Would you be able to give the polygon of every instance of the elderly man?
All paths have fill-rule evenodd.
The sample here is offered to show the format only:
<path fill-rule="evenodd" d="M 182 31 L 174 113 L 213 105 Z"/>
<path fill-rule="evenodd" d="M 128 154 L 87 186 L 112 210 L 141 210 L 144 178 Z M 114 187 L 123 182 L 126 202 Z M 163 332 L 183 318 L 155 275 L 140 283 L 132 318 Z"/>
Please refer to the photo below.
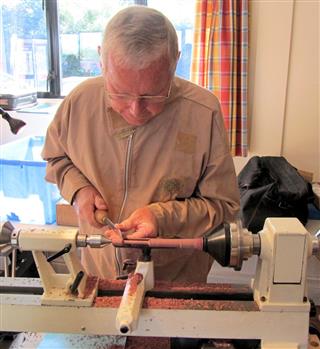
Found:
<path fill-rule="evenodd" d="M 95 219 L 94 213 L 96 209 L 108 210 L 109 219 L 114 220 L 127 238 L 158 237 L 189 238 L 203 236 L 222 222 L 234 220 L 239 208 L 239 196 L 233 162 L 230 155 L 219 102 L 212 93 L 187 81 L 174 76 L 179 54 L 177 37 L 174 27 L 164 15 L 153 9 L 140 6 L 133 6 L 122 10 L 111 19 L 106 28 L 100 52 L 102 76 L 89 79 L 78 86 L 65 98 L 48 130 L 42 157 L 48 162 L 46 180 L 57 184 L 63 197 L 74 205 L 78 213 L 80 229 L 86 233 L 106 232 Z M 155 264 L 155 278 L 159 280 L 176 281 L 205 281 L 212 264 L 212 258 L 203 252 L 184 250 L 156 250 L 151 253 Z M 124 259 L 136 259 L 140 252 L 132 249 L 116 249 L 111 245 L 101 249 L 83 249 L 82 262 L 89 273 L 106 278 L 113 278 L 120 275 Z"/>

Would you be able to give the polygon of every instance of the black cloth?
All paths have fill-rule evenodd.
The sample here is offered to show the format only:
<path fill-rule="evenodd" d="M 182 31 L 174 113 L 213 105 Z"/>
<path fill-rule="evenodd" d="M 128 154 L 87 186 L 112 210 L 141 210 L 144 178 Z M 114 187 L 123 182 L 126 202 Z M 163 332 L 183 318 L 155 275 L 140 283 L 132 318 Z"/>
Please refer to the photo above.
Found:
<path fill-rule="evenodd" d="M 312 200 L 313 194 L 311 184 L 307 182 L 289 162 L 283 157 L 277 157 L 267 156 L 263 157 L 253 156 L 238 175 L 238 182 L 240 193 L 241 217 L 243 226 L 247 228 L 250 232 L 256 233 L 262 229 L 266 218 L 271 217 L 297 217 L 304 225 L 308 220 L 308 203 Z"/>

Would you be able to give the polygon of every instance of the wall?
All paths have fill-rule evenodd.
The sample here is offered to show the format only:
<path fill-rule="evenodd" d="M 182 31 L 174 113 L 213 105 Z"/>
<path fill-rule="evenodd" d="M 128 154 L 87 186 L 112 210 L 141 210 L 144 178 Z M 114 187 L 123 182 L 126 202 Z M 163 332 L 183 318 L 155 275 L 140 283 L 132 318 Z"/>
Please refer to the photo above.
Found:
<path fill-rule="evenodd" d="M 25 137 L 33 135 L 40 136 L 45 135 L 48 126 L 53 116 L 49 114 L 42 114 L 16 113 L 9 110 L 10 116 L 18 118 L 26 122 L 26 125 L 17 135 L 11 134 L 9 126 L 7 122 L 3 120 L 0 121 L 0 140 L 1 140 L 0 144 L 8 143 L 9 142 L 14 141 L 22 137 Z"/>
<path fill-rule="evenodd" d="M 26 122 L 26 124 L 17 135 L 12 134 L 8 124 L 5 120 L 1 119 L 0 122 L 0 144 L 8 143 L 9 142 L 14 141 L 22 137 L 35 136 L 45 136 L 47 128 L 51 121 L 57 108 L 61 102 L 61 99 L 53 99 L 47 100 L 43 99 L 38 101 L 37 107 L 32 109 L 36 109 L 36 113 L 27 113 L 20 111 L 8 111 L 11 117 L 17 118 L 22 120 Z"/>
<path fill-rule="evenodd" d="M 290 158 L 293 162 L 297 163 L 300 168 L 304 168 L 317 173 L 317 178 L 320 180 L 319 172 L 320 168 L 320 145 L 319 141 L 320 133 L 319 87 L 320 76 L 319 65 L 320 60 L 319 53 L 320 28 L 319 19 L 320 3 L 315 1 L 305 4 L 301 1 L 295 3 L 293 21 L 294 25 L 292 38 L 290 68 L 289 73 L 287 95 L 287 105 L 284 123 L 284 132 L 282 148 L 283 155 Z"/>
<path fill-rule="evenodd" d="M 283 156 L 296 167 L 302 170 L 313 172 L 315 180 L 320 180 L 320 148 L 319 137 L 320 133 L 319 108 L 319 21 L 320 1 L 296 0 L 277 1 L 251 0 L 250 4 L 249 93 L 249 142 L 250 146 L 249 157 L 253 155 L 266 155 Z M 234 160 L 238 172 L 248 159 L 239 157 Z"/>

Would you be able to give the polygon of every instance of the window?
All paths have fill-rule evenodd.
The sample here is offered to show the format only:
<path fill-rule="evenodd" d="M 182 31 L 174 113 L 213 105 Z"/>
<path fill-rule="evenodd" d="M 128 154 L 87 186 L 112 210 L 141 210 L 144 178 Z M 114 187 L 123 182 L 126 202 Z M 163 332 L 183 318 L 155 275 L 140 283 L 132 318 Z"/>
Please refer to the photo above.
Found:
<path fill-rule="evenodd" d="M 17 85 L 27 86 L 38 91 L 39 97 L 53 97 L 64 96 L 81 81 L 91 76 L 95 76 L 100 74 L 99 58 L 97 52 L 97 47 L 101 42 L 102 34 L 107 20 L 116 12 L 122 8 L 135 3 L 144 4 L 162 11 L 175 25 L 178 35 L 181 53 L 181 57 L 177 67 L 177 74 L 189 80 L 190 74 L 191 56 L 193 36 L 194 1 L 174 0 L 169 1 L 159 0 L 96 0 L 92 2 L 84 0 L 2 0 L 0 7 L 0 37 L 1 41 L 0 76 L 4 77 L 8 76 L 13 77 Z"/>
<path fill-rule="evenodd" d="M 0 62 L 1 88 L 15 88 L 11 86 L 8 86 L 9 82 L 15 80 L 17 90 L 22 86 L 39 91 L 47 91 L 48 62 L 47 57 L 48 56 L 47 45 L 48 39 L 46 25 L 45 14 L 42 8 L 42 0 L 5 0 L 1 2 L 0 9 Z"/>

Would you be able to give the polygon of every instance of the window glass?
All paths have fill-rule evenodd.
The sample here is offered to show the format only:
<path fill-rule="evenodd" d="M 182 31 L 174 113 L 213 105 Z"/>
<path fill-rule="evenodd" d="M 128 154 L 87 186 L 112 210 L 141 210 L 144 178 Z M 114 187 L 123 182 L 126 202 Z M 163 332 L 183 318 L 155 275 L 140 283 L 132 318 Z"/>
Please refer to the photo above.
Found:
<path fill-rule="evenodd" d="M 45 13 L 42 8 L 42 0 L 2 0 L 0 3 L 0 78 L 2 91 L 0 93 L 4 93 L 8 90 L 11 93 L 26 88 L 34 89 L 38 91 L 47 91 L 47 77 L 48 73 L 47 34 L 45 17 Z"/>
<path fill-rule="evenodd" d="M 93 2 L 85 0 L 60 0 L 58 3 L 59 25 L 61 53 L 62 83 L 62 95 L 66 95 L 72 88 L 83 80 L 91 76 L 95 76 L 101 73 L 97 48 L 101 43 L 103 31 L 106 23 L 110 17 L 120 9 L 134 3 L 134 0 L 108 0 L 96 0 Z"/>
<path fill-rule="evenodd" d="M 45 11 L 42 7 L 44 0 L 0 0 L 0 78 L 1 86 L 7 85 L 9 80 L 17 85 L 35 89 L 39 92 L 52 92 L 47 81 L 49 69 L 48 58 L 50 54 L 48 46 L 48 37 Z M 95 76 L 101 74 L 97 47 L 101 43 L 102 35 L 105 25 L 109 18 L 120 9 L 138 2 L 134 0 L 97 0 L 93 1 L 81 0 L 49 0 L 57 1 L 58 11 L 58 20 L 60 52 L 53 52 L 54 57 L 59 58 L 61 70 L 60 83 L 62 96 L 68 94 L 77 84 L 91 76 Z M 174 24 L 178 34 L 181 55 L 177 68 L 177 75 L 189 79 L 190 75 L 191 56 L 193 37 L 194 0 L 147 0 L 147 5 L 163 12 Z"/>
<path fill-rule="evenodd" d="M 166 15 L 171 21 L 174 25 L 178 35 L 179 43 L 180 55 L 180 59 L 178 63 L 176 73 L 177 75 L 186 79 L 190 79 L 190 73 L 192 52 L 193 38 L 194 24 L 195 4 L 194 0 L 148 0 L 148 6 L 152 7 L 160 11 Z"/>

